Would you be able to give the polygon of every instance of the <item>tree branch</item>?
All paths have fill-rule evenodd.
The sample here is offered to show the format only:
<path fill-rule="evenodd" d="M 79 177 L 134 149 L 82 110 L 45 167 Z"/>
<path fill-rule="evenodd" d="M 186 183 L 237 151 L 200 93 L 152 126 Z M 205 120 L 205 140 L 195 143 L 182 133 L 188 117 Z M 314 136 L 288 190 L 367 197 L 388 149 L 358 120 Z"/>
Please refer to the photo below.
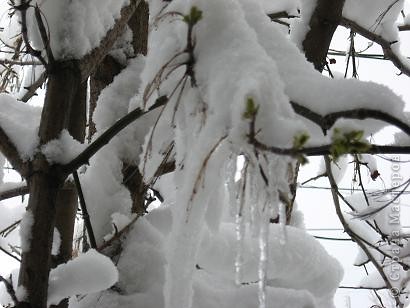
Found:
<path fill-rule="evenodd" d="M 410 29 L 410 25 L 408 24 L 404 25 L 399 25 L 398 27 L 399 31 L 409 31 Z"/>
<path fill-rule="evenodd" d="M 39 77 L 38 79 L 34 81 L 34 83 L 27 88 L 26 89 L 27 91 L 20 100 L 24 102 L 28 102 L 33 96 L 37 95 L 36 93 L 37 89 L 41 87 L 44 83 L 46 80 L 47 75 L 46 72 L 43 72 Z"/>
<path fill-rule="evenodd" d="M 374 42 L 378 44 L 382 47 L 385 57 L 391 60 L 391 61 L 401 72 L 410 77 L 410 67 L 403 63 L 399 56 L 391 50 L 391 45 L 398 42 L 390 42 L 385 39 L 381 36 L 376 34 L 369 30 L 361 26 L 355 22 L 344 17 L 343 16 L 339 24 L 353 31 Z"/>
<path fill-rule="evenodd" d="M 0 192 L 0 201 L 18 196 L 25 195 L 23 194 L 28 194 L 29 190 L 28 186 L 24 183 L 26 182 L 22 182 L 23 185 L 16 187 L 11 188 L 1 191 Z"/>
<path fill-rule="evenodd" d="M 338 119 L 344 118 L 364 120 L 369 118 L 379 120 L 390 124 L 400 129 L 408 135 L 410 136 L 410 126 L 397 118 L 385 112 L 378 110 L 373 109 L 361 108 L 346 110 L 330 113 L 324 116 L 320 115 L 321 114 L 315 112 L 310 109 L 295 102 L 290 102 L 295 112 L 296 113 L 311 121 L 320 126 L 326 136 L 326 131 L 330 129 Z"/>
<path fill-rule="evenodd" d="M 115 42 L 124 30 L 129 20 L 132 16 L 135 11 L 141 0 L 131 0 L 129 5 L 122 8 L 120 13 L 121 17 L 116 21 L 114 27 L 107 32 L 105 37 L 103 38 L 98 47 L 94 49 L 88 54 L 83 57 L 80 61 L 81 79 L 82 82 L 87 81 L 86 80 L 108 53 L 111 49 Z"/>
<path fill-rule="evenodd" d="M 2 59 L 1 61 L 0 59 L 0 64 L 5 65 L 10 65 L 27 66 L 35 66 L 42 65 L 42 63 L 37 61 L 32 61 L 16 60 L 6 59 Z"/>
<path fill-rule="evenodd" d="M 109 143 L 111 139 L 117 135 L 120 131 L 139 118 L 148 113 L 166 104 L 169 99 L 165 96 L 160 96 L 157 100 L 147 111 L 143 111 L 142 109 L 138 108 L 129 113 L 120 119 L 116 122 L 100 136 L 86 148 L 86 149 L 70 162 L 67 164 L 62 166 L 62 170 L 67 173 L 71 173 L 73 171 L 77 169 L 82 165 L 87 163 L 90 158 L 105 145 Z"/>

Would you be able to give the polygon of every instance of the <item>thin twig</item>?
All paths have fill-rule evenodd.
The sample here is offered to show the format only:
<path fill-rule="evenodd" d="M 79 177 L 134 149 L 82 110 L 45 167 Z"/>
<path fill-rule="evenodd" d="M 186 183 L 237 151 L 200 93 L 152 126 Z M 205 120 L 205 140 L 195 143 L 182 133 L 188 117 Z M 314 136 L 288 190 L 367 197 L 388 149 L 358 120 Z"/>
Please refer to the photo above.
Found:
<path fill-rule="evenodd" d="M 0 251 L 1 251 L 10 257 L 14 259 L 19 262 L 21 262 L 21 259 L 12 254 L 5 249 L 1 247 L 0 246 Z"/>

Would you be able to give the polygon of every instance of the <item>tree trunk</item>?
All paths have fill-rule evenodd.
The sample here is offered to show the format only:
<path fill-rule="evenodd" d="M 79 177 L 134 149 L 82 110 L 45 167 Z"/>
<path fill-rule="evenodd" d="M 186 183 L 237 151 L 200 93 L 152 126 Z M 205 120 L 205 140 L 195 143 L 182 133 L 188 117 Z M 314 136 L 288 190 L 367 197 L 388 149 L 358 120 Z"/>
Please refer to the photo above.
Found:
<path fill-rule="evenodd" d="M 78 198 L 77 193 L 74 187 L 60 189 L 58 194 L 56 204 L 56 219 L 55 226 L 61 237 L 61 242 L 58 255 L 52 257 L 52 268 L 57 266 L 70 260 L 72 256 L 73 238 L 76 212 L 78 207 Z M 83 143 L 85 138 L 86 120 L 87 87 L 86 82 L 79 87 L 74 99 L 74 103 L 71 109 L 69 125 L 68 130 L 71 136 L 79 142 Z M 68 300 L 64 300 L 58 305 L 50 307 L 56 307 L 63 308 L 68 307 Z"/>
<path fill-rule="evenodd" d="M 23 286 L 26 290 L 27 294 L 25 301 L 29 303 L 32 308 L 47 308 L 48 279 L 51 263 L 51 252 L 57 208 L 57 197 L 66 177 L 60 170 L 58 165 L 50 166 L 43 154 L 39 153 L 30 164 L 30 171 L 27 179 L 30 197 L 27 210 L 32 213 L 34 222 L 31 228 L 30 248 L 23 252 L 19 280 L 19 286 Z M 76 98 L 80 84 L 80 74 L 77 61 L 55 62 L 53 69 L 50 73 L 45 101 L 42 113 L 39 132 L 40 146 L 46 144 L 51 140 L 58 138 L 62 130 L 70 127 L 71 112 L 78 111 L 76 104 Z M 26 304 L 20 303 L 21 308 Z"/>

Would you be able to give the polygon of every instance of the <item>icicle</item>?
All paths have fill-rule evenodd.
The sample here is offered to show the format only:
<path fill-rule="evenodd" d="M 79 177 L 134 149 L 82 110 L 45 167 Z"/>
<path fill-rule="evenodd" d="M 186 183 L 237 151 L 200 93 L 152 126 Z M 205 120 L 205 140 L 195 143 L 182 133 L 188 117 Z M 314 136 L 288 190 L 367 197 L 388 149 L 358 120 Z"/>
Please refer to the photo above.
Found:
<path fill-rule="evenodd" d="M 235 182 L 235 177 L 237 170 L 236 162 L 234 158 L 232 156 L 228 161 L 225 168 L 225 173 L 226 179 L 225 183 L 226 193 L 228 198 L 229 204 L 229 212 L 232 216 L 236 215 L 237 211 L 237 200 L 238 190 L 237 186 Z"/>
<path fill-rule="evenodd" d="M 286 205 L 278 200 L 276 201 L 279 202 L 279 220 L 280 228 L 279 241 L 281 245 L 287 244 L 286 243 L 286 218 L 287 220 L 286 211 Z"/>
<path fill-rule="evenodd" d="M 250 208 L 250 224 L 251 228 L 252 236 L 258 236 L 258 230 L 257 226 L 259 225 L 260 221 L 260 212 L 258 209 L 258 199 L 257 186 L 255 172 L 253 164 L 249 165 L 250 171 L 249 169 L 247 184 L 245 189 L 245 193 L 246 203 Z"/>
<path fill-rule="evenodd" d="M 241 285 L 242 279 L 242 272 L 243 256 L 244 240 L 245 230 L 244 211 L 243 213 L 244 207 L 246 187 L 248 180 L 248 175 L 247 171 L 249 166 L 247 161 L 244 162 L 242 162 L 242 168 L 240 178 L 240 185 L 238 188 L 236 198 L 236 210 L 235 219 L 236 245 L 235 268 L 235 282 L 237 286 Z"/>
<path fill-rule="evenodd" d="M 268 234 L 269 226 L 269 221 L 270 223 L 269 215 L 263 215 L 260 225 L 259 236 L 259 244 L 260 254 L 258 272 L 259 281 L 258 286 L 258 292 L 259 308 L 266 308 L 266 290 L 267 272 L 268 244 L 268 240 L 269 232 Z M 266 211 L 268 208 L 268 204 L 264 204 Z M 268 210 L 264 213 L 270 214 Z"/>
<path fill-rule="evenodd" d="M 235 267 L 235 282 L 237 286 L 240 286 L 242 282 L 242 276 L 243 254 L 243 243 L 244 239 L 245 227 L 243 218 L 242 214 L 238 211 L 238 212 L 235 219 L 236 227 L 235 225 L 236 237 L 236 246 Z M 241 203 L 241 200 L 240 202 L 237 203 Z"/>

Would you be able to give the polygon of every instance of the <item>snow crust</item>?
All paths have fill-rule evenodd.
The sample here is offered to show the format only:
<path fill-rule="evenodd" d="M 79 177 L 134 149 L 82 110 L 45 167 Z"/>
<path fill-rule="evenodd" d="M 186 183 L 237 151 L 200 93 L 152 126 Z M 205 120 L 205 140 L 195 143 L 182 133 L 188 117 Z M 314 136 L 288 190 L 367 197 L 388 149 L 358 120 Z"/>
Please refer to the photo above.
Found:
<path fill-rule="evenodd" d="M 107 289 L 117 282 L 118 278 L 118 272 L 115 266 L 109 258 L 92 249 L 86 253 L 81 255 L 75 259 L 60 265 L 50 272 L 48 295 L 48 305 L 56 305 L 63 299 L 75 295 L 92 293 Z"/>

